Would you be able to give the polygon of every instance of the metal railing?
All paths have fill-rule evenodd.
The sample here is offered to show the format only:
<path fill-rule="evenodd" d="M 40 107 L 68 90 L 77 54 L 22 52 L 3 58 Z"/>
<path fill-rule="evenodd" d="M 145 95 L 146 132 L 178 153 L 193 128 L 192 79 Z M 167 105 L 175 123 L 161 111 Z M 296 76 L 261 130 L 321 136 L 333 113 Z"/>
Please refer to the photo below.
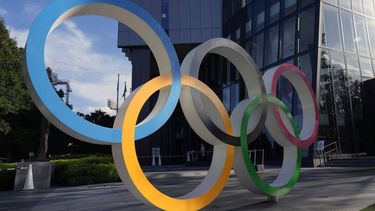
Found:
<path fill-rule="evenodd" d="M 324 152 L 325 156 L 330 156 L 331 153 L 332 154 L 333 152 L 337 152 L 335 153 L 336 155 L 337 160 L 339 157 L 338 145 L 337 142 L 334 142 L 329 144 L 325 146 L 324 147 Z M 327 148 L 331 148 L 332 149 L 327 149 Z M 328 157 L 330 158 L 332 157 Z"/>
<path fill-rule="evenodd" d="M 321 167 L 325 167 L 327 166 L 327 162 L 332 159 L 332 155 L 335 151 L 335 156 L 338 160 L 340 156 L 339 154 L 338 147 L 338 146 L 337 142 L 333 142 L 329 144 L 324 146 L 323 149 L 324 150 L 319 150 L 317 151 L 318 153 L 320 165 Z"/>

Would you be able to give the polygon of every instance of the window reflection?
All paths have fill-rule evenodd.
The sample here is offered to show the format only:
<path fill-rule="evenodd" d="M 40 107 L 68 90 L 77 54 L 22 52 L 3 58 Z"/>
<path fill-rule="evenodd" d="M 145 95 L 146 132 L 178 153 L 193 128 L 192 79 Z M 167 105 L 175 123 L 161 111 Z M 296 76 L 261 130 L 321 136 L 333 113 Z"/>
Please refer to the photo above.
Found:
<path fill-rule="evenodd" d="M 364 10 L 365 8 L 365 14 L 369 16 L 373 17 L 375 13 L 374 9 L 373 0 L 363 0 L 363 4 L 365 5 Z"/>
<path fill-rule="evenodd" d="M 284 3 L 284 14 L 285 16 L 290 14 L 296 11 L 297 0 L 285 0 Z"/>
<path fill-rule="evenodd" d="M 295 27 L 296 29 L 295 20 L 295 16 L 284 21 L 283 25 L 282 34 L 283 32 L 282 42 L 281 58 L 286 58 L 290 56 L 294 55 L 295 45 Z"/>
<path fill-rule="evenodd" d="M 262 68 L 263 66 L 263 50 L 264 40 L 264 36 L 263 32 L 254 37 L 254 39 L 252 49 L 252 56 L 259 68 Z"/>
<path fill-rule="evenodd" d="M 363 7 L 362 0 L 354 0 L 352 6 L 353 11 L 360 13 L 363 13 Z"/>
<path fill-rule="evenodd" d="M 230 94 L 231 94 L 230 91 L 230 86 L 228 86 L 224 88 L 223 91 L 223 103 L 227 111 L 230 111 L 230 97 L 231 99 Z"/>
<path fill-rule="evenodd" d="M 351 52 L 356 53 L 357 50 L 355 41 L 354 26 L 353 20 L 352 13 L 349 12 L 344 10 L 341 10 L 341 15 L 343 28 L 344 40 L 344 46 L 345 50 Z"/>
<path fill-rule="evenodd" d="M 338 1 L 339 0 L 323 0 L 326 2 L 337 5 Z"/>
<path fill-rule="evenodd" d="M 349 91 L 346 80 L 347 78 L 347 74 L 345 70 L 345 63 L 344 58 L 341 52 L 330 51 L 331 63 L 331 74 L 332 74 L 334 101 L 336 109 L 336 118 L 338 129 L 341 145 L 343 152 L 350 152 L 351 150 L 352 138 L 351 133 L 352 135 L 352 116 L 350 102 Z M 357 63 L 358 66 L 358 60 Z"/>
<path fill-rule="evenodd" d="M 339 0 L 339 5 L 345 8 L 350 9 L 351 9 L 351 1 L 349 0 Z"/>
<path fill-rule="evenodd" d="M 360 63 L 362 79 L 363 82 L 367 80 L 373 79 L 374 77 L 374 75 L 372 67 L 371 59 L 366 58 L 362 57 L 360 57 Z"/>
<path fill-rule="evenodd" d="M 312 84 L 312 69 L 313 71 L 312 62 L 310 61 L 314 61 L 312 59 L 312 55 L 313 54 L 309 53 L 298 58 L 298 66 L 301 71 L 305 73 L 306 77 L 308 78 L 310 83 Z"/>
<path fill-rule="evenodd" d="M 331 48 L 338 49 L 342 49 L 341 42 L 341 34 L 339 21 L 338 8 L 331 6 L 325 4 L 323 9 L 324 21 L 323 26 L 323 30 L 322 45 Z"/>
<path fill-rule="evenodd" d="M 267 56 L 265 58 L 266 65 L 269 65 L 277 61 L 278 59 L 278 51 L 279 38 L 278 33 L 279 35 L 279 28 L 277 24 L 276 26 L 272 27 L 268 30 L 267 29 L 266 47 L 266 54 Z"/>
<path fill-rule="evenodd" d="M 314 47 L 314 44 L 315 28 L 310 26 L 315 25 L 315 7 L 313 7 L 309 9 L 302 12 L 301 11 L 300 18 L 300 22 L 299 27 L 300 25 L 299 34 L 300 32 L 299 43 L 299 52 L 303 52 Z"/>
<path fill-rule="evenodd" d="M 357 41 L 359 54 L 365 55 L 369 55 L 369 51 L 367 38 L 366 31 L 365 19 L 363 16 L 355 15 L 354 14 L 354 19 L 356 31 L 357 32 L 356 41 Z"/>
<path fill-rule="evenodd" d="M 375 21 L 373 20 L 368 20 L 369 40 L 370 40 L 371 52 L 372 56 L 375 57 Z"/>
<path fill-rule="evenodd" d="M 265 1 L 256 1 L 254 4 L 254 18 L 253 16 L 254 24 L 254 31 L 257 32 L 263 29 L 264 28 L 265 18 Z"/>
<path fill-rule="evenodd" d="M 332 128 L 335 128 L 335 123 L 336 123 L 334 115 L 333 98 L 332 81 L 330 69 L 330 62 L 328 52 L 327 50 L 322 50 L 321 56 L 320 79 L 319 87 L 320 93 L 319 101 L 320 113 L 319 121 L 320 125 L 320 134 L 329 137 L 330 134 L 334 134 L 337 132 Z"/>
<path fill-rule="evenodd" d="M 269 8 L 269 23 L 271 24 L 278 20 L 279 19 L 280 7 L 280 1 L 278 0 L 273 0 L 270 7 Z"/>
<path fill-rule="evenodd" d="M 360 121 L 363 119 L 362 110 L 361 89 L 361 82 L 362 84 L 358 60 L 358 56 L 354 55 L 346 54 L 347 66 L 349 87 L 350 91 L 350 96 L 352 101 L 352 105 L 353 115 L 355 121 Z"/>

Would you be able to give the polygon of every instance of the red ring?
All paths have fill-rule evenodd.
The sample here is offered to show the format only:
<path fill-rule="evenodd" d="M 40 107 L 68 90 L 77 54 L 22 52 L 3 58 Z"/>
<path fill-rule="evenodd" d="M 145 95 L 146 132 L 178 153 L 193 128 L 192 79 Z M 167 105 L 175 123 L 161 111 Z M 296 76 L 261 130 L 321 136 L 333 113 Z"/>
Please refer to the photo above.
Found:
<path fill-rule="evenodd" d="M 279 111 L 278 107 L 274 106 L 272 108 L 274 112 L 276 120 L 280 126 L 280 129 L 283 135 L 293 144 L 299 147 L 304 148 L 308 147 L 314 143 L 318 135 L 319 123 L 319 115 L 317 105 L 316 97 L 310 84 L 306 76 L 300 69 L 293 65 L 289 64 L 283 64 L 278 67 L 273 76 L 272 83 L 272 95 L 276 97 L 278 80 L 279 81 L 281 76 L 287 71 L 295 73 L 304 81 L 311 95 L 315 112 L 315 127 L 310 137 L 304 140 L 300 140 L 291 134 L 285 125 L 281 117 L 280 111 Z M 294 84 L 288 80 L 293 86 L 294 88 Z"/>

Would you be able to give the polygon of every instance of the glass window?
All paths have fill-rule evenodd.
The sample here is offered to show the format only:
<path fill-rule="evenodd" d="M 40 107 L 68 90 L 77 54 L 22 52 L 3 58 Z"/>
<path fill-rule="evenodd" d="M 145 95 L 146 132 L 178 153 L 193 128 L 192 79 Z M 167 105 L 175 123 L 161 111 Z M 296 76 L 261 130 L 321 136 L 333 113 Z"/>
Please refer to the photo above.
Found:
<path fill-rule="evenodd" d="M 339 23 L 338 9 L 335 7 L 324 4 L 323 11 L 324 18 L 323 23 L 323 28 L 322 45 L 331 48 L 338 49 L 342 49 L 341 40 L 340 24 Z"/>
<path fill-rule="evenodd" d="M 247 6 L 246 13 L 246 17 L 248 21 L 246 23 L 245 28 L 246 34 L 246 38 L 249 38 L 251 36 L 252 30 L 252 8 L 250 5 L 248 8 Z"/>
<path fill-rule="evenodd" d="M 339 0 L 323 0 L 326 2 L 337 5 L 339 3 L 337 1 Z"/>
<path fill-rule="evenodd" d="M 242 0 L 232 0 L 232 5 L 233 3 L 232 10 L 233 8 L 232 14 L 236 14 L 242 7 Z"/>
<path fill-rule="evenodd" d="M 284 14 L 285 16 L 290 14 L 296 11 L 297 0 L 284 0 Z"/>
<path fill-rule="evenodd" d="M 290 56 L 294 55 L 295 45 L 295 31 L 296 26 L 295 22 L 295 16 L 284 21 L 282 31 L 283 35 L 282 40 L 282 44 L 281 49 L 282 47 L 281 54 L 281 58 L 286 58 Z"/>
<path fill-rule="evenodd" d="M 371 59 L 360 57 L 360 64 L 362 76 L 362 81 L 364 81 L 369 80 L 374 78 L 374 75 L 372 67 Z"/>
<path fill-rule="evenodd" d="M 347 65 L 348 77 L 348 82 L 350 93 L 350 95 L 352 102 L 353 119 L 356 121 L 362 119 L 363 117 L 362 113 L 361 90 L 361 84 L 362 84 L 360 72 L 358 64 L 358 58 L 356 55 L 352 55 L 346 54 Z"/>
<path fill-rule="evenodd" d="M 274 1 L 270 7 L 269 12 L 269 22 L 270 24 L 273 23 L 279 19 L 280 7 L 280 1 L 276 0 L 278 1 Z"/>
<path fill-rule="evenodd" d="M 247 41 L 249 42 L 246 42 L 245 46 L 245 50 L 250 54 L 251 54 L 251 41 Z"/>
<path fill-rule="evenodd" d="M 246 38 L 249 38 L 251 36 L 252 28 L 252 20 L 248 20 L 245 25 L 246 34 Z"/>
<path fill-rule="evenodd" d="M 312 72 L 313 68 L 312 66 L 312 62 L 310 61 L 313 61 L 312 54 L 310 53 L 299 57 L 298 60 L 298 66 L 301 71 L 305 73 L 306 77 L 308 78 L 310 83 L 312 84 L 312 78 L 313 80 Z"/>
<path fill-rule="evenodd" d="M 311 4 L 317 2 L 314 0 L 303 0 L 301 1 L 300 2 L 300 8 L 303 8 Z"/>
<path fill-rule="evenodd" d="M 371 48 L 371 52 L 373 57 L 375 57 L 375 21 L 373 20 L 368 20 L 368 24 L 369 36 L 371 37 L 369 37 Z"/>
<path fill-rule="evenodd" d="M 254 18 L 253 16 L 254 24 L 254 31 L 257 32 L 263 29 L 264 28 L 265 16 L 265 1 L 256 1 L 254 5 Z"/>
<path fill-rule="evenodd" d="M 267 30 L 266 39 L 266 47 L 265 45 L 266 52 L 265 61 L 266 65 L 269 65 L 278 61 L 278 54 L 279 50 L 278 46 L 279 42 L 279 27 L 280 26 L 276 25 Z"/>
<path fill-rule="evenodd" d="M 237 83 L 239 82 L 235 83 L 231 85 L 231 89 L 230 94 L 231 94 L 230 98 L 231 104 L 230 102 L 231 106 L 231 111 L 230 109 L 231 113 L 235 107 L 239 102 L 239 94 L 240 92 L 239 87 L 239 83 Z"/>
<path fill-rule="evenodd" d="M 314 47 L 315 27 L 312 26 L 315 26 L 315 7 L 313 7 L 307 10 L 303 11 L 302 11 L 299 17 L 300 19 L 299 30 L 300 34 L 299 41 L 299 52 L 301 52 L 305 51 Z"/>
<path fill-rule="evenodd" d="M 365 55 L 369 55 L 369 51 L 367 38 L 366 31 L 365 18 L 362 16 L 358 15 L 354 15 L 355 25 L 357 34 L 356 39 L 358 46 L 359 55 L 360 54 Z"/>
<path fill-rule="evenodd" d="M 356 53 L 357 49 L 355 41 L 354 26 L 352 13 L 344 10 L 341 10 L 341 16 L 342 20 L 343 30 L 344 38 L 343 36 L 344 42 L 344 46 L 345 50 L 351 52 Z"/>
<path fill-rule="evenodd" d="M 352 6 L 353 11 L 360 13 L 363 13 L 363 5 L 362 0 L 354 0 Z"/>
<path fill-rule="evenodd" d="M 365 5 L 364 9 L 365 7 L 365 14 L 372 17 L 375 15 L 374 7 L 373 2 L 373 0 L 363 0 L 363 4 Z"/>
<path fill-rule="evenodd" d="M 230 104 L 231 102 L 230 97 L 231 99 L 230 94 L 231 94 L 230 90 L 230 86 L 228 86 L 224 88 L 223 91 L 223 103 L 227 111 L 230 111 Z"/>
<path fill-rule="evenodd" d="M 292 111 L 293 90 L 293 86 L 286 78 L 282 76 L 279 81 L 278 84 L 278 90 L 277 97 L 288 107 L 289 111 Z"/>
<path fill-rule="evenodd" d="M 347 65 L 348 77 L 348 81 L 352 84 L 356 83 L 360 83 L 361 82 L 360 69 L 359 70 L 358 56 L 351 54 L 345 54 Z"/>
<path fill-rule="evenodd" d="M 242 0 L 242 8 L 246 6 L 249 1 L 250 0 Z"/>
<path fill-rule="evenodd" d="M 345 64 L 343 56 L 341 52 L 332 51 L 330 52 L 331 62 L 332 88 L 333 92 L 331 104 L 335 106 L 334 112 L 331 112 L 337 114 L 335 119 L 337 127 L 335 125 L 334 133 L 338 132 L 341 149 L 346 152 L 351 147 L 352 135 L 352 116 L 350 104 L 350 93 L 348 88 L 348 84 L 347 80 L 349 79 L 345 70 Z M 349 60 L 349 65 L 358 70 L 358 61 L 354 55 L 353 56 L 355 57 Z"/>
<path fill-rule="evenodd" d="M 351 0 L 339 0 L 340 7 L 341 6 L 345 8 L 350 9 L 351 9 Z"/>
<path fill-rule="evenodd" d="M 231 74 L 232 72 L 232 66 L 231 62 L 227 60 L 226 77 L 226 83 L 229 84 L 232 82 Z"/>
<path fill-rule="evenodd" d="M 259 68 L 263 68 L 263 58 L 264 40 L 264 33 L 262 32 L 254 37 L 254 41 L 252 47 L 252 56 Z"/>
<path fill-rule="evenodd" d="M 162 17 L 161 22 L 162 26 L 164 30 L 169 30 L 169 4 L 168 0 L 162 0 L 161 3 L 161 14 L 162 12 L 161 17 Z"/>
<path fill-rule="evenodd" d="M 239 27 L 236 31 L 236 41 L 239 41 L 241 37 L 241 31 Z"/>

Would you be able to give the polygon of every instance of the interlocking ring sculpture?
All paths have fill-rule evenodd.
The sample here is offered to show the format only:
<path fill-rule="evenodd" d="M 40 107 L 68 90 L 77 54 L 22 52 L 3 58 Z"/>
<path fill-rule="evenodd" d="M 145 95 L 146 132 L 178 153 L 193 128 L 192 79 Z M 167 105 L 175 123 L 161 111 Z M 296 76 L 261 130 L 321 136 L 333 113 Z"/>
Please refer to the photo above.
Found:
<path fill-rule="evenodd" d="M 315 95 L 304 74 L 293 65 L 285 64 L 267 71 L 262 77 L 254 62 L 244 49 L 232 41 L 220 38 L 210 40 L 198 46 L 188 54 L 180 67 L 174 47 L 163 29 L 149 14 L 129 0 L 55 0 L 42 11 L 33 24 L 27 41 L 26 52 L 27 69 L 26 74 L 27 85 L 34 101 L 43 114 L 56 126 L 68 134 L 83 141 L 99 144 L 111 144 L 116 167 L 123 182 L 134 195 L 143 202 L 165 210 L 197 210 L 206 206 L 214 200 L 223 189 L 233 167 L 234 171 L 243 185 L 253 192 L 273 196 L 282 196 L 289 192 L 296 182 L 300 173 L 301 159 L 300 148 L 311 146 L 317 137 L 318 125 L 318 113 Z M 65 20 L 80 15 L 99 15 L 114 19 L 128 26 L 141 36 L 154 54 L 160 71 L 160 76 L 149 81 L 133 92 L 126 100 L 117 115 L 113 129 L 101 127 L 88 122 L 74 114 L 59 98 L 49 82 L 44 63 L 44 51 L 45 41 L 49 33 Z M 161 127 L 171 116 L 179 100 L 189 125 L 202 139 L 214 146 L 213 160 L 206 177 L 192 192 L 178 198 L 173 198 L 162 193 L 153 186 L 144 174 L 138 162 L 134 142 L 150 135 Z M 210 53 L 221 55 L 231 61 L 239 71 L 245 83 L 249 98 L 240 102 L 229 117 L 224 106 L 212 90 L 197 79 L 203 58 Z M 261 179 L 249 158 L 248 143 L 253 142 L 265 127 L 276 142 L 284 148 L 284 159 L 279 176 L 270 184 Z M 303 124 L 300 132 L 286 105 L 276 98 L 277 85 L 281 76 L 285 77 L 294 87 L 301 101 L 303 113 Z M 158 100 L 151 114 L 137 125 L 139 112 L 146 101 L 154 92 L 159 92 Z"/>

